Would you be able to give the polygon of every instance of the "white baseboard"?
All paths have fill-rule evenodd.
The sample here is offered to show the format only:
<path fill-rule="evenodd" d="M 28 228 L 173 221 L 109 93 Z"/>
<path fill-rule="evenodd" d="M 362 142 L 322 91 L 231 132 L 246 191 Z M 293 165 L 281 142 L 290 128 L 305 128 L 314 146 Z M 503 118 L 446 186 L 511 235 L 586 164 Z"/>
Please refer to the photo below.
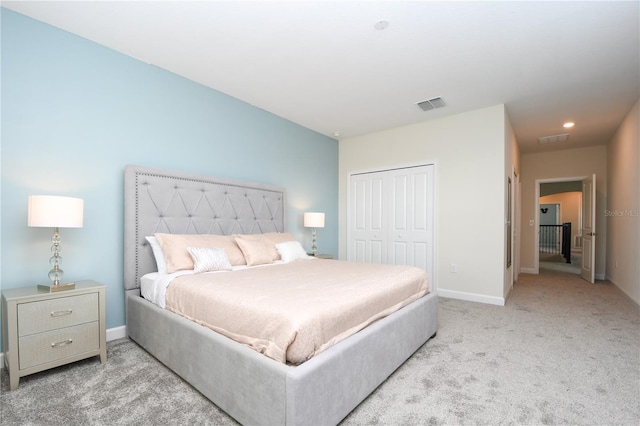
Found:
<path fill-rule="evenodd" d="M 497 297 L 478 294 L 463 292 L 456 291 L 443 289 L 438 289 L 438 296 L 441 297 L 457 299 L 462 300 L 482 303 L 503 306 L 505 305 L 505 299 L 501 297 Z"/>
<path fill-rule="evenodd" d="M 110 341 L 125 337 L 127 336 L 126 330 L 126 326 L 121 326 L 113 328 L 106 330 L 106 342 Z M 0 369 L 5 369 L 4 357 L 4 353 L 0 353 Z"/>
<path fill-rule="evenodd" d="M 595 279 L 598 280 L 604 280 L 606 279 L 605 274 L 599 273 L 601 274 L 595 274 Z"/>
<path fill-rule="evenodd" d="M 106 340 L 109 341 L 115 340 L 121 338 L 123 338 L 127 336 L 126 328 L 126 325 L 109 329 L 106 330 Z"/>

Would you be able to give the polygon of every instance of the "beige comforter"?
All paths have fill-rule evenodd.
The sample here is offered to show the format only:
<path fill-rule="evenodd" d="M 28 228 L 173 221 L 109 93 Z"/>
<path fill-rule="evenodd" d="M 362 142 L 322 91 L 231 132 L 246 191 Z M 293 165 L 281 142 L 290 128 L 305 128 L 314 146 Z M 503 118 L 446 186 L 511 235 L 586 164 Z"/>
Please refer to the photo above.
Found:
<path fill-rule="evenodd" d="M 332 260 L 310 259 L 286 264 L 274 265 L 243 270 L 181 276 L 173 280 L 167 289 L 166 298 L 167 309 L 184 316 L 254 349 L 278 361 L 299 364 L 329 347 L 354 334 L 371 323 L 418 299 L 428 292 L 427 278 L 423 270 L 412 267 L 364 264 Z"/>

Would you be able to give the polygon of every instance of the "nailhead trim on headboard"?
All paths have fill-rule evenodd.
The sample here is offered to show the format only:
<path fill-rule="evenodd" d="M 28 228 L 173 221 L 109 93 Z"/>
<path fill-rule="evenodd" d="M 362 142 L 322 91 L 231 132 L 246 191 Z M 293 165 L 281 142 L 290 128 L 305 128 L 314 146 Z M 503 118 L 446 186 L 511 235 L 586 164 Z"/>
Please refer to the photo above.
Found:
<path fill-rule="evenodd" d="M 222 235 L 285 232 L 285 190 L 280 187 L 192 174 L 160 170 L 137 166 L 126 166 L 125 171 L 125 205 L 124 232 L 125 272 L 124 283 L 127 290 L 139 288 L 140 278 L 145 274 L 156 270 L 155 262 L 145 237 L 158 232 L 182 234 L 215 234 Z"/>

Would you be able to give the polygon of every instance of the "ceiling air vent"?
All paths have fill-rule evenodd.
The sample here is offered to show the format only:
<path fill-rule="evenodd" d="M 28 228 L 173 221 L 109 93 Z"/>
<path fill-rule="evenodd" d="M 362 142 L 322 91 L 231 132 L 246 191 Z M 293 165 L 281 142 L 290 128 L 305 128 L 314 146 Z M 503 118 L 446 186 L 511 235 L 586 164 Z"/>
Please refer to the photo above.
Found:
<path fill-rule="evenodd" d="M 416 103 L 423 111 L 427 111 L 438 108 L 442 108 L 442 107 L 446 106 L 446 103 L 442 97 L 438 97 L 420 102 Z"/>
<path fill-rule="evenodd" d="M 538 143 L 541 144 L 556 143 L 561 142 L 565 142 L 569 139 L 569 134 L 558 134 L 560 135 L 555 135 L 543 137 L 538 138 Z"/>

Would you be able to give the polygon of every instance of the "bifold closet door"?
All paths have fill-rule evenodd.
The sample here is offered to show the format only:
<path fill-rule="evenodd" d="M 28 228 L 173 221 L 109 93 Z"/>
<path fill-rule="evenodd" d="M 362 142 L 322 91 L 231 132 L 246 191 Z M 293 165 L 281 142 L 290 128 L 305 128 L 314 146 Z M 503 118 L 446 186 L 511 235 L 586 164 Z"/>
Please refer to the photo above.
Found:
<path fill-rule="evenodd" d="M 386 173 L 382 172 L 351 175 L 350 186 L 349 220 L 351 229 L 348 253 L 348 260 L 367 263 L 387 263 L 387 225 L 386 220 L 388 208 L 388 203 L 385 195 L 387 183 L 386 178 Z"/>
<path fill-rule="evenodd" d="M 390 193 L 390 201 L 387 263 L 399 265 L 407 265 L 419 267 L 427 271 L 432 271 L 433 221 L 433 166 L 423 166 L 414 168 L 398 169 L 389 171 Z"/>
<path fill-rule="evenodd" d="M 434 180 L 434 166 L 427 165 L 351 175 L 348 211 L 348 260 L 360 262 L 396 264 L 416 266 L 429 272 L 433 270 Z"/>

